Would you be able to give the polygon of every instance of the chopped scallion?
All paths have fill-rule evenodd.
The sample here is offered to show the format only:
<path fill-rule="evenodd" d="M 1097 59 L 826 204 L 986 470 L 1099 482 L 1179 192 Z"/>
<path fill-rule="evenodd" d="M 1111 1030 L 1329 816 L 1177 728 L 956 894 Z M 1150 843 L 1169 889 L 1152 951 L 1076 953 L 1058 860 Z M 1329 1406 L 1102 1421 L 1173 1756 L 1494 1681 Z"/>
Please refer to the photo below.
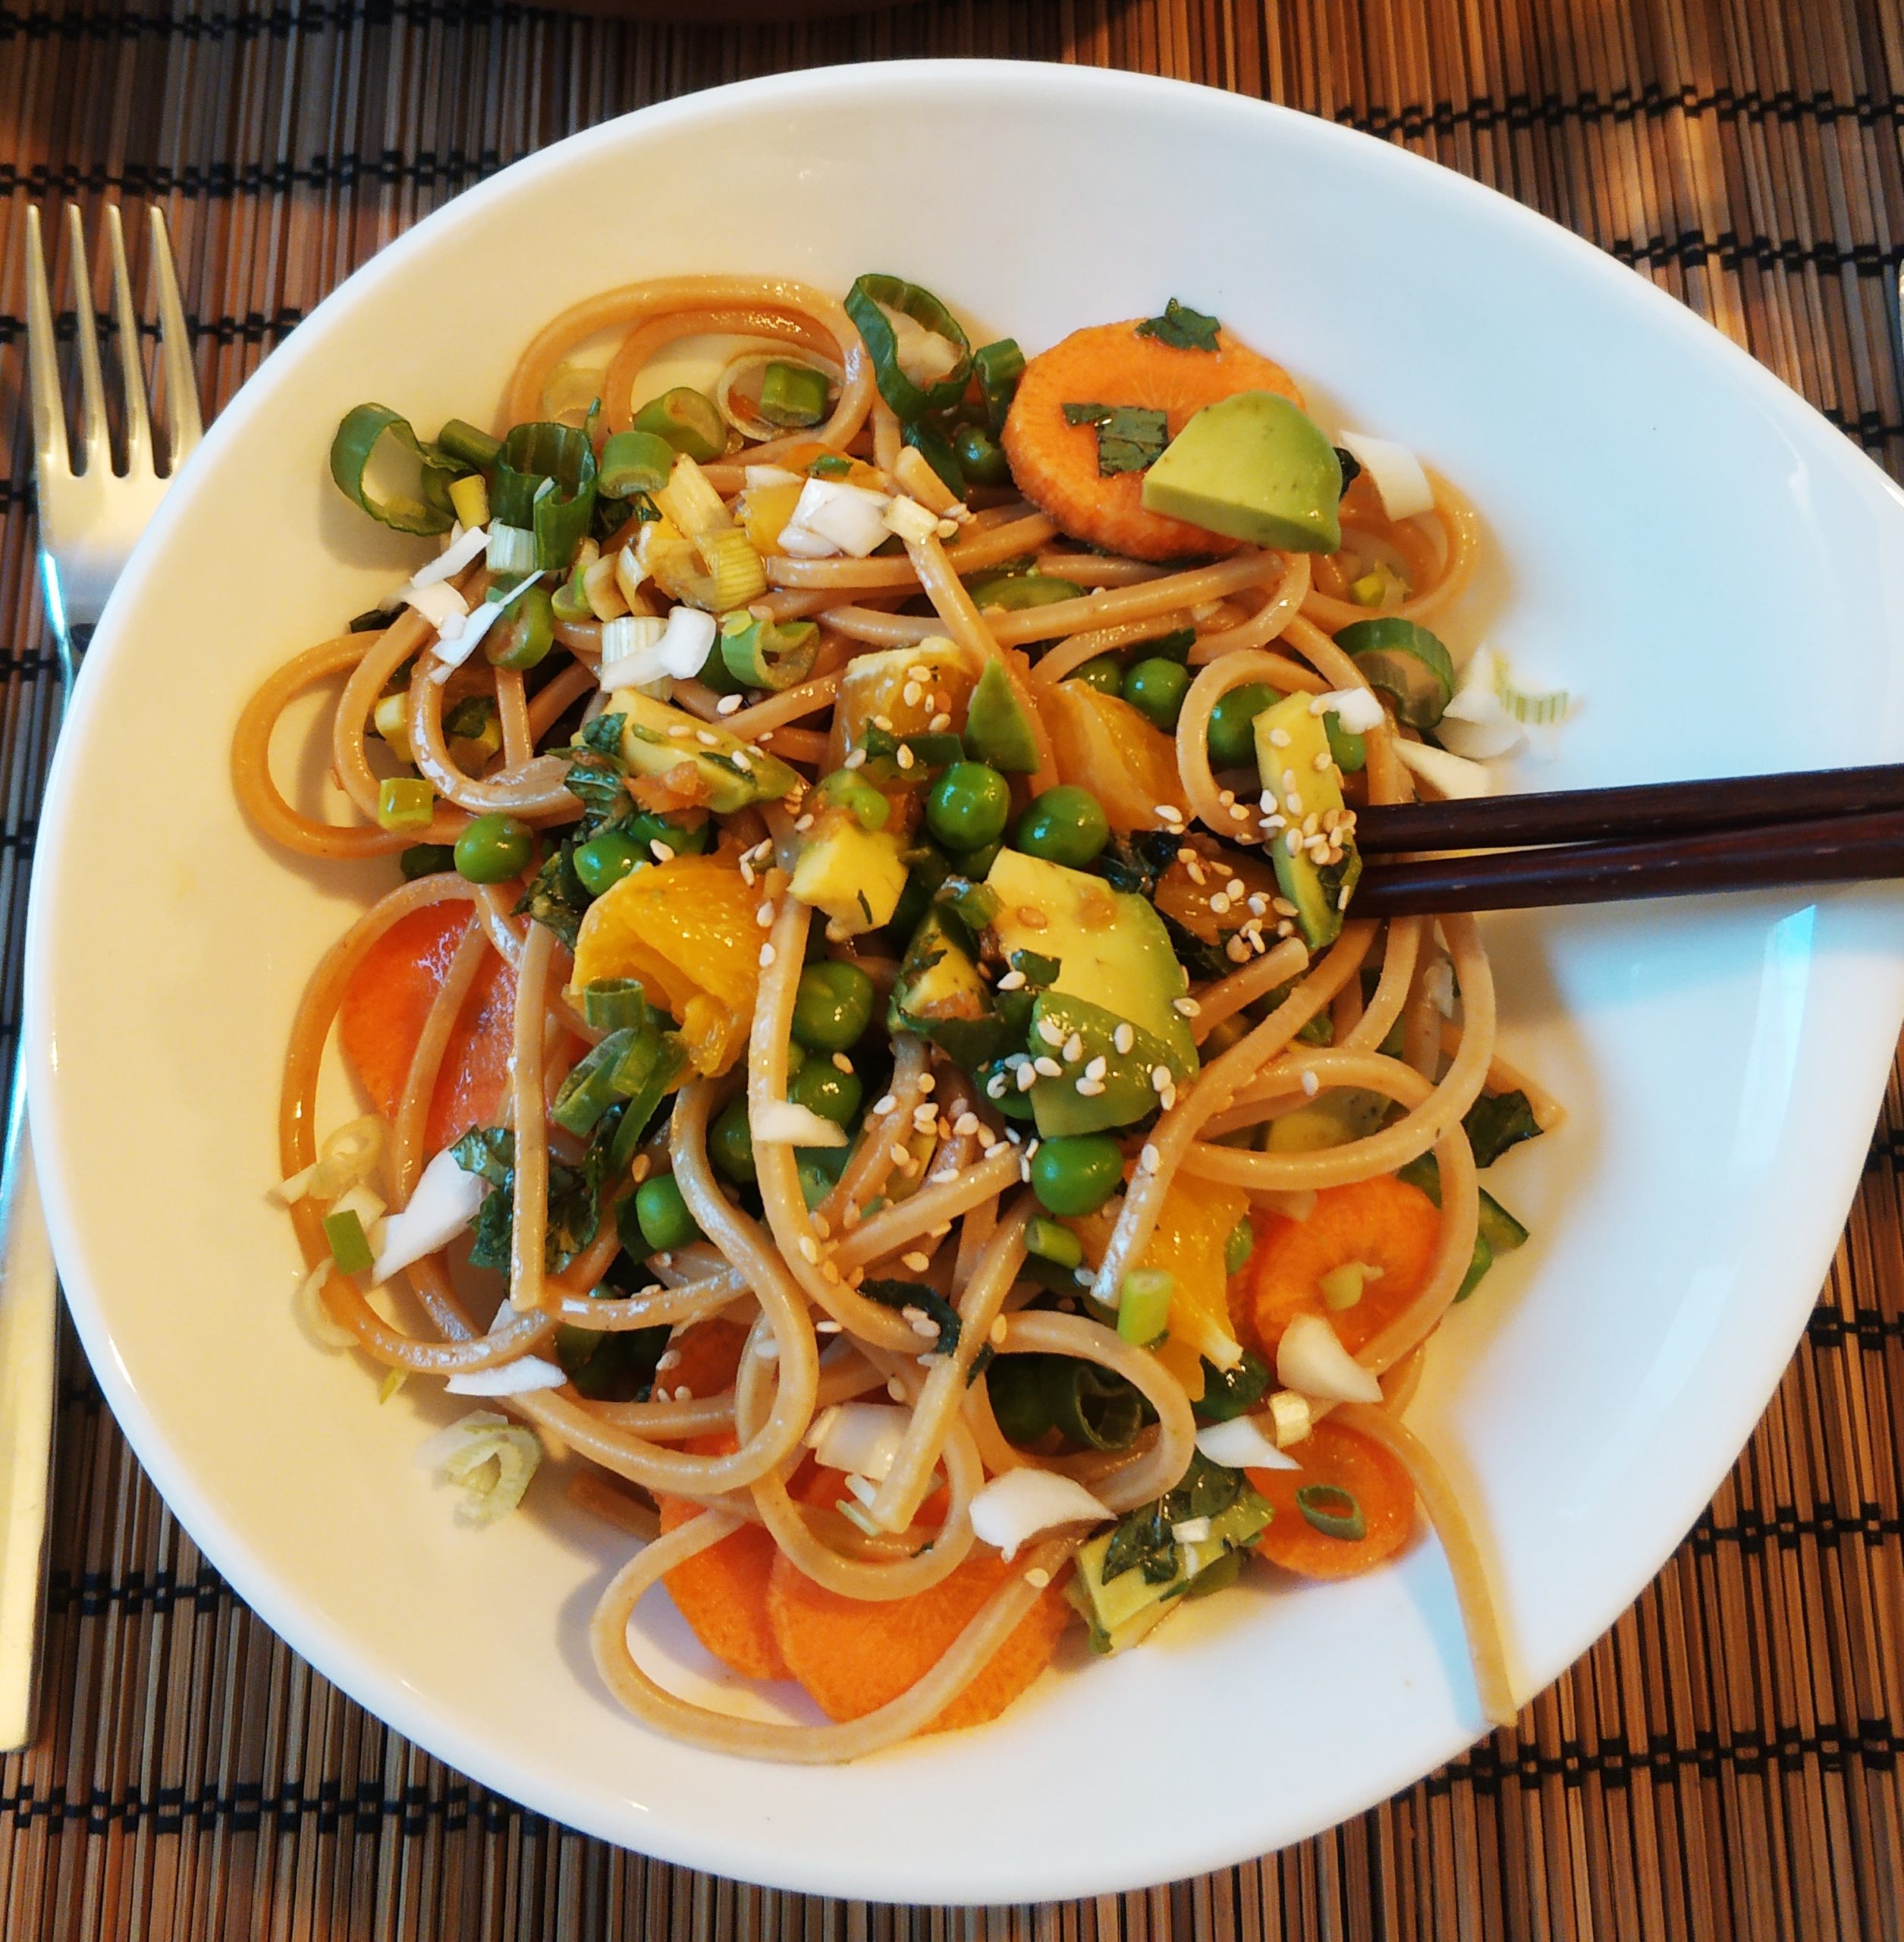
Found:
<path fill-rule="evenodd" d="M 762 376 L 758 410 L 761 418 L 773 426 L 804 429 L 818 424 L 825 416 L 831 383 L 825 373 L 812 366 L 777 360 L 767 363 Z"/>
<path fill-rule="evenodd" d="M 945 305 L 930 292 L 891 275 L 868 274 L 856 279 L 845 300 L 845 308 L 865 342 L 874 366 L 875 382 L 884 400 L 904 424 L 911 424 L 932 412 L 951 410 L 963 398 L 972 369 L 972 357 L 966 335 Z M 953 363 L 941 377 L 922 386 L 908 375 L 900 362 L 897 334 L 888 312 L 898 313 L 944 341 L 954 354 Z"/>
<path fill-rule="evenodd" d="M 452 418 L 445 423 L 438 434 L 438 445 L 451 458 L 479 471 L 487 471 L 495 464 L 502 442 L 469 422 Z"/>
<path fill-rule="evenodd" d="M 984 398 L 990 430 L 994 437 L 1001 432 L 1025 365 L 1024 355 L 1015 340 L 1007 338 L 979 347 L 972 354 L 972 362 Z"/>
<path fill-rule="evenodd" d="M 595 980 L 585 988 L 582 996 L 584 1020 L 593 1029 L 611 1033 L 624 1029 L 640 1030 L 648 1023 L 649 1013 L 643 985 L 638 979 L 615 978 Z"/>
<path fill-rule="evenodd" d="M 1035 1216 L 1026 1223 L 1024 1242 L 1029 1253 L 1068 1270 L 1076 1270 L 1082 1262 L 1082 1246 L 1076 1233 L 1054 1220 Z"/>
<path fill-rule="evenodd" d="M 487 484 L 479 473 L 452 481 L 448 490 L 457 520 L 467 531 L 487 526 L 489 517 Z"/>
<path fill-rule="evenodd" d="M 345 414 L 334 437 L 328 459 L 332 478 L 341 492 L 372 517 L 397 531 L 431 536 L 448 531 L 455 518 L 447 489 L 452 469 L 439 451 L 419 441 L 408 422 L 387 406 L 365 403 Z"/>
<path fill-rule="evenodd" d="M 372 1268 L 374 1258 L 360 1218 L 356 1211 L 348 1208 L 326 1215 L 322 1224 L 335 1264 L 341 1272 L 354 1276 L 368 1274 Z"/>
<path fill-rule="evenodd" d="M 819 642 L 816 624 L 805 620 L 779 623 L 740 611 L 726 613 L 722 621 L 718 646 L 722 661 L 731 677 L 749 687 L 778 691 L 796 685 L 811 672 Z M 745 535 L 735 534 L 745 544 Z"/>
<path fill-rule="evenodd" d="M 391 778 L 380 781 L 377 815 L 379 827 L 388 831 L 415 831 L 429 827 L 434 813 L 434 793 L 429 782 L 419 778 Z"/>
<path fill-rule="evenodd" d="M 649 401 L 634 415 L 633 429 L 654 435 L 677 453 L 683 454 L 701 464 L 720 457 L 725 451 L 728 426 L 711 398 L 689 387 L 677 387 Z"/>
<path fill-rule="evenodd" d="M 1295 1493 L 1296 1506 L 1306 1522 L 1321 1534 L 1346 1541 L 1359 1541 L 1366 1535 L 1366 1522 L 1359 1502 L 1352 1492 L 1337 1485 L 1320 1483 L 1301 1486 Z"/>
<path fill-rule="evenodd" d="M 1122 1339 L 1140 1347 L 1151 1347 L 1167 1334 L 1170 1306 L 1174 1292 L 1174 1275 L 1166 1271 L 1139 1268 L 1131 1271 L 1123 1277 L 1117 1314 L 1117 1333 Z"/>
<path fill-rule="evenodd" d="M 656 491 L 667 484 L 676 454 L 674 446 L 652 431 L 631 429 L 612 434 L 605 445 L 600 463 L 598 489 L 609 498 L 619 499 Z"/>
<path fill-rule="evenodd" d="M 614 1076 L 636 1035 L 625 1028 L 610 1033 L 580 1059 L 562 1083 L 551 1109 L 551 1117 L 558 1125 L 580 1137 L 588 1135 L 618 1095 Z"/>

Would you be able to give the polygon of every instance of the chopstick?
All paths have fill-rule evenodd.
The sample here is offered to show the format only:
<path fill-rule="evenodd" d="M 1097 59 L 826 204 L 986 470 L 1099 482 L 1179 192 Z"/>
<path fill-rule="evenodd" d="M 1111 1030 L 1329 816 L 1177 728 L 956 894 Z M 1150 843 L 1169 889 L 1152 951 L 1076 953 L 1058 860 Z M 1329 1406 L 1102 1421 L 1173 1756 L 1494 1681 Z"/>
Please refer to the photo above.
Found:
<path fill-rule="evenodd" d="M 1770 823 L 1904 808 L 1904 763 L 1832 770 L 1369 807 L 1357 813 L 1356 842 L 1363 854 L 1644 837 L 1670 833 L 1676 836 L 1762 827 Z"/>
<path fill-rule="evenodd" d="M 1415 856 L 1406 861 L 1373 860 L 1365 869 L 1350 901 L 1351 915 L 1371 916 L 1520 908 L 1904 877 L 1904 765 L 1371 809 L 1358 818 L 1357 840 L 1379 859 L 1398 850 L 1481 849 L 1484 853 Z"/>

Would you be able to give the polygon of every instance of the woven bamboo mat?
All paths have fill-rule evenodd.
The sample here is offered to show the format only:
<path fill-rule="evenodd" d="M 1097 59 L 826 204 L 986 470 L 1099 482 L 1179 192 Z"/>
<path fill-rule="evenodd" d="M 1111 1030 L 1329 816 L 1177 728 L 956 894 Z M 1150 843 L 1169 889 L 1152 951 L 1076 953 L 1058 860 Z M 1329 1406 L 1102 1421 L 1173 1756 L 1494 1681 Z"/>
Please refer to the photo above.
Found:
<path fill-rule="evenodd" d="M 1360 1820 L 1256 1864 L 1151 1893 L 1033 1909 L 923 1912 L 777 1896 L 652 1862 L 573 1835 L 463 1780 L 358 1711 L 269 1634 L 206 1564 L 143 1477 L 69 1343 L 60 1417 L 49 1714 L 36 1748 L 0 1762 L 0 1935 L 39 1937 L 718 1937 L 1429 1938 L 1890 1937 L 1904 1935 L 1904 1073 L 1895 1074 L 1848 1230 L 1802 1346 L 1739 1466 L 1659 1579 L 1584 1660 L 1503 1733 Z M 1275 98 L 1405 143 L 1547 211 L 1692 304 L 1904 476 L 1895 284 L 1904 244 L 1904 12 L 1887 0 L 960 0 L 800 28 L 662 28 L 436 0 L 153 0 L 123 8 L 82 0 L 0 1 L 0 897 L 8 951 L 0 1007 L 11 1054 L 23 900 L 53 688 L 35 592 L 21 384 L 20 228 L 28 199 L 161 198 L 178 240 L 207 402 L 221 403 L 323 294 L 383 241 L 482 174 L 575 128 L 675 93 L 789 66 L 918 54 L 1026 55 L 1155 71 Z"/>

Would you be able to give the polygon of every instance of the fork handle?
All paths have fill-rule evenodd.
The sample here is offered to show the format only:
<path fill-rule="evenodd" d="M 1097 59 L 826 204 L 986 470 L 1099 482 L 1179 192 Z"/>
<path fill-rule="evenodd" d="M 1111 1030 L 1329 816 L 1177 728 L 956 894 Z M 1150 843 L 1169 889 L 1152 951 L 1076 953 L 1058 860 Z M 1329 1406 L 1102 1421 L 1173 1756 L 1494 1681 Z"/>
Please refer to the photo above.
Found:
<path fill-rule="evenodd" d="M 44 1562 L 49 1513 L 58 1295 L 56 1275 L 34 1169 L 25 1105 L 24 1039 L 16 1061 L 0 1189 L 0 1753 L 30 1745 L 34 1732 L 45 1585 Z"/>

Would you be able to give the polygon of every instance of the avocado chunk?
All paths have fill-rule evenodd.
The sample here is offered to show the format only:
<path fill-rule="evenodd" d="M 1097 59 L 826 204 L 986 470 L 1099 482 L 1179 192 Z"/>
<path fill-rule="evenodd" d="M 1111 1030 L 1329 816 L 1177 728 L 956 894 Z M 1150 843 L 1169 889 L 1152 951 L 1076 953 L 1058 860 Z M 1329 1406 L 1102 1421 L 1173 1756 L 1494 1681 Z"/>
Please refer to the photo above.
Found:
<path fill-rule="evenodd" d="M 1309 696 L 1298 692 L 1266 709 L 1255 718 L 1255 746 L 1265 796 L 1287 825 L 1269 832 L 1270 853 L 1283 895 L 1296 906 L 1296 922 L 1311 950 L 1323 949 L 1339 935 L 1350 895 L 1361 872 L 1361 859 L 1353 840 L 1353 817 L 1346 811 L 1340 771 L 1334 762 L 1324 721 L 1311 710 Z"/>
<path fill-rule="evenodd" d="M 1032 774 L 1038 768 L 1038 755 L 1032 726 L 1000 661 L 988 658 L 971 696 L 963 739 L 969 754 L 973 758 L 1005 773 Z"/>
<path fill-rule="evenodd" d="M 1100 1007 L 1115 1023 L 1126 1022 L 1163 1045 L 1162 1061 L 1184 1076 L 1197 1070 L 1196 1047 L 1186 1019 L 1176 1010 L 1174 1000 L 1187 996 L 1188 981 L 1161 917 L 1142 897 L 1114 890 L 1100 878 L 1013 850 L 1002 850 L 991 866 L 985 882 L 998 900 L 991 928 L 1007 959 L 1021 951 L 1055 962 L 1056 973 L 1041 981 L 1050 991 Z M 1053 1049 L 1042 1039 L 1035 1048 L 1041 1055 Z"/>
<path fill-rule="evenodd" d="M 803 839 L 790 882 L 793 896 L 825 913 L 842 935 L 855 935 L 881 927 L 891 919 L 906 881 L 907 869 L 897 839 L 889 830 L 866 831 L 847 808 L 835 806 L 823 810 Z"/>
<path fill-rule="evenodd" d="M 998 1055 L 1005 1042 L 1007 1027 L 996 1010 L 960 924 L 950 913 L 936 906 L 928 910 L 913 935 L 888 1006 L 888 1022 L 890 1031 L 913 1032 L 938 1045 L 955 1063 L 971 1071 Z"/>
<path fill-rule="evenodd" d="M 1236 394 L 1205 407 L 1193 416 L 1145 474 L 1142 499 L 1145 508 L 1249 543 L 1288 551 L 1332 553 L 1341 545 L 1337 507 L 1342 489 L 1340 463 L 1327 436 L 1301 409 L 1274 392 L 1254 390 Z"/>
<path fill-rule="evenodd" d="M 800 779 L 786 763 L 732 734 L 632 688 L 614 691 L 606 711 L 624 717 L 621 753 L 629 770 L 645 776 L 661 778 L 685 763 L 693 765 L 706 789 L 705 805 L 716 814 L 728 814 L 756 803 L 781 799 L 795 787 Z"/>
<path fill-rule="evenodd" d="M 842 671 L 834 715 L 832 763 L 835 766 L 853 749 L 866 746 L 869 731 L 875 727 L 903 739 L 932 731 L 932 724 L 942 713 L 957 721 L 979 683 L 987 658 L 977 648 L 969 648 L 945 636 L 930 636 L 914 646 L 856 657 Z"/>
<path fill-rule="evenodd" d="M 1051 988 L 1038 994 L 1028 1042 L 1035 1052 L 1054 1058 L 1064 1069 L 1060 1079 L 1039 1078 L 1029 1093 L 1039 1136 L 1047 1138 L 1112 1130 L 1141 1120 L 1159 1104 L 1152 1074 L 1160 1064 L 1169 1069 L 1177 1083 L 1185 1081 L 1195 1070 L 1195 1056 L 1186 1064 L 1172 1045 L 1133 1023 L 1130 1052 L 1118 1051 L 1116 1035 L 1120 1026 L 1129 1022 L 1096 1004 L 1068 992 Z M 1080 1092 L 1076 1083 L 1100 1058 L 1105 1061 L 1096 1082 L 1103 1090 Z M 1078 1057 L 1067 1056 L 1073 1039 L 1078 1042 Z"/>
<path fill-rule="evenodd" d="M 1155 1507 L 1142 1508 L 1116 1529 L 1095 1538 L 1081 1548 L 1066 1595 L 1087 1620 L 1092 1650 L 1101 1654 L 1117 1652 L 1143 1639 L 1177 1607 L 1199 1574 L 1252 1542 L 1271 1520 L 1271 1507 L 1252 1488 L 1243 1482 L 1230 1504 L 1209 1516 L 1209 1535 L 1193 1542 L 1174 1544 L 1139 1565 L 1123 1562 L 1129 1549 L 1128 1526 L 1150 1516 Z"/>

